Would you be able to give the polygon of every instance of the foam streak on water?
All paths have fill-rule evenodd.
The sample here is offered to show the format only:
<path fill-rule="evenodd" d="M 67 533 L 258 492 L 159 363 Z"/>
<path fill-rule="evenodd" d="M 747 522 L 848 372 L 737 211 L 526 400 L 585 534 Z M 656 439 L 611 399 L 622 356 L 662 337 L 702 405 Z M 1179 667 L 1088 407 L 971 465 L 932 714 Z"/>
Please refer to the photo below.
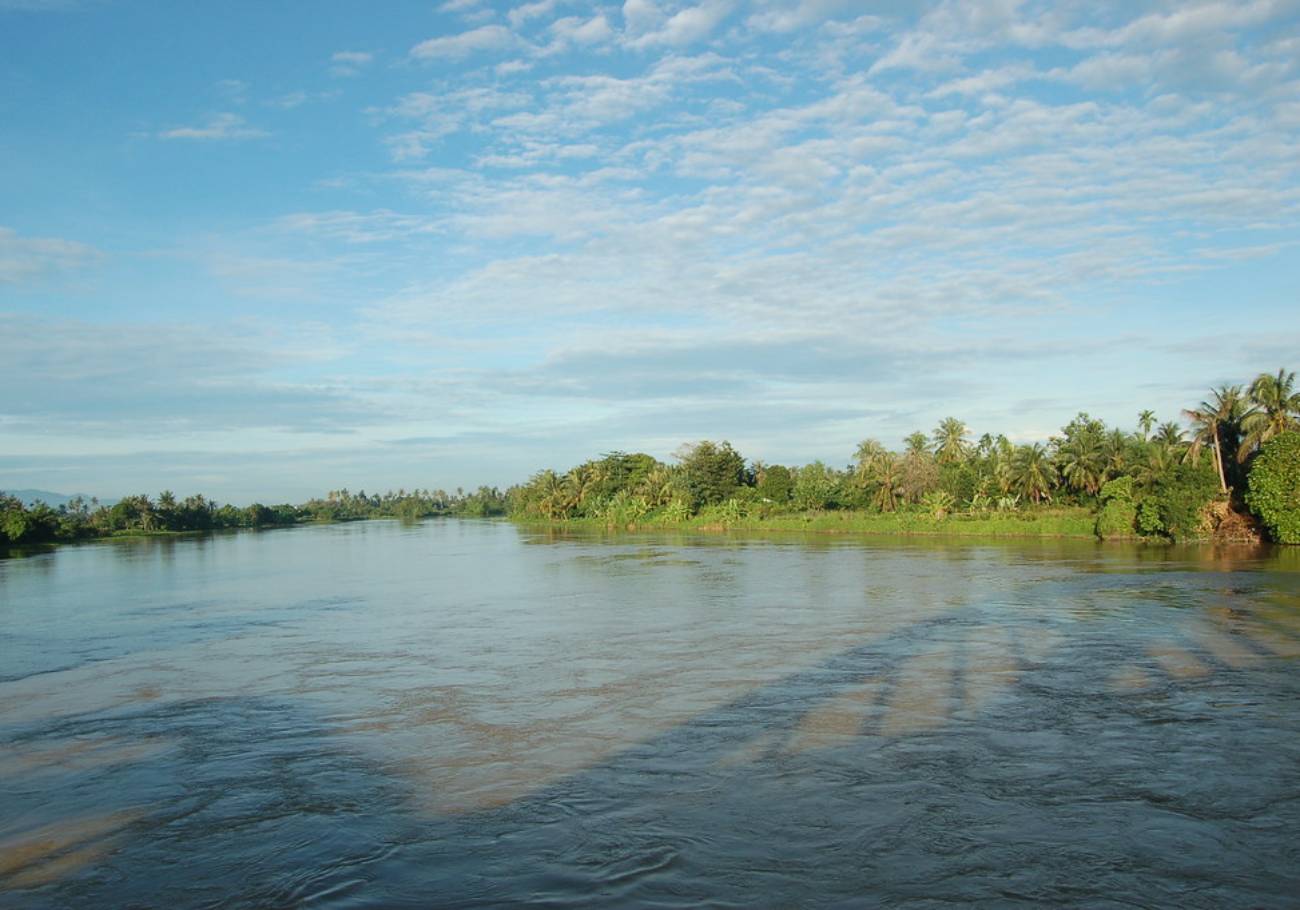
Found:
<path fill-rule="evenodd" d="M 437 521 L 417 525 L 377 522 L 198 538 L 98 543 L 0 562 L 0 904 L 17 908 L 101 906 L 619 906 L 854 907 L 871 905 L 1285 907 L 1300 887 L 1300 552 L 1143 549 L 1085 543 L 912 543 L 827 537 L 546 535 L 501 523 Z"/>

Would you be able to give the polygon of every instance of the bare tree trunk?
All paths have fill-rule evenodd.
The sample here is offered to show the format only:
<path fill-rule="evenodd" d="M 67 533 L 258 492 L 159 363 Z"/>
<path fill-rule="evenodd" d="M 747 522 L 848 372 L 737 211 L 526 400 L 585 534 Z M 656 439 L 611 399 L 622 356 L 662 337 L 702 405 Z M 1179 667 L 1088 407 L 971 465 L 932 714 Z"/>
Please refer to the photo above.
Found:
<path fill-rule="evenodd" d="M 1228 490 L 1226 483 L 1226 478 L 1220 448 L 1218 428 L 1218 423 L 1213 424 L 1214 442 L 1214 457 L 1221 484 L 1221 491 L 1226 494 Z"/>

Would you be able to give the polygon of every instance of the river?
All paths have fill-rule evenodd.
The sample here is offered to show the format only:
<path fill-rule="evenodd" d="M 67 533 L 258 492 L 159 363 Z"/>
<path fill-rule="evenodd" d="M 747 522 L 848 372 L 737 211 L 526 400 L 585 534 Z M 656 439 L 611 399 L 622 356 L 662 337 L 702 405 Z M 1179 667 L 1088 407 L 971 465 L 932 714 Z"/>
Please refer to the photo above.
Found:
<path fill-rule="evenodd" d="M 1295 907 L 1300 890 L 1300 552 L 1056 542 L 905 541 L 831 536 L 546 533 L 501 522 L 438 520 L 423 523 L 371 522 L 209 536 L 108 541 L 0 560 L 0 905 L 7 907 L 859 907 L 884 906 Z"/>

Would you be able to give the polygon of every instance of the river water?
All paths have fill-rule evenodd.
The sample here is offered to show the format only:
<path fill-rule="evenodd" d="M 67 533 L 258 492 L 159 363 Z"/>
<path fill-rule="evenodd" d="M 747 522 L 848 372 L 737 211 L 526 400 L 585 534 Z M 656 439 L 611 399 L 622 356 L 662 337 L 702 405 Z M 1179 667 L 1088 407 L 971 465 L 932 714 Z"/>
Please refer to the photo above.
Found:
<path fill-rule="evenodd" d="M 1295 907 L 1300 899 L 1300 552 L 1145 548 L 1075 542 L 913 542 L 826 536 L 561 535 L 493 522 L 372 522 L 205 537 L 113 541 L 0 560 L 0 907 L 491 907 L 500 906 L 807 907 L 932 906 Z"/>

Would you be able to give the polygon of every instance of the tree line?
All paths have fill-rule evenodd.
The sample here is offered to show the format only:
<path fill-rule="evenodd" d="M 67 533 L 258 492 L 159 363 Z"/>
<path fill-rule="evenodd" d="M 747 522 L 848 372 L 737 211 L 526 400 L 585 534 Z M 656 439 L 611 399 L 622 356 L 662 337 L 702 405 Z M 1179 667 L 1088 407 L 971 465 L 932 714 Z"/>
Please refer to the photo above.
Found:
<path fill-rule="evenodd" d="M 218 503 L 199 494 L 180 499 L 168 490 L 153 498 L 143 494 L 128 496 L 109 506 L 79 497 L 56 509 L 40 501 L 27 508 L 19 499 L 0 493 L 0 544 L 36 544 L 71 541 L 104 536 L 284 526 L 312 522 L 393 518 L 411 520 L 440 516 L 487 517 L 505 515 L 505 495 L 495 488 L 482 487 L 475 491 L 413 490 L 370 494 L 342 489 L 299 505 L 286 504 L 268 505 L 257 503 L 244 507 Z"/>
<path fill-rule="evenodd" d="M 1280 370 L 1242 386 L 1221 386 L 1182 414 L 1188 427 L 1141 410 L 1132 429 L 1115 427 L 1081 412 L 1048 441 L 1016 444 L 1003 434 L 975 436 L 961 419 L 946 417 L 929 433 L 919 430 L 906 437 L 902 450 L 891 450 L 875 439 L 863 440 L 846 466 L 839 469 L 818 461 L 799 467 L 748 461 L 727 442 L 704 441 L 683 446 L 669 465 L 643 453 L 610 452 L 565 471 L 544 470 L 506 493 L 511 516 L 550 521 L 595 520 L 611 525 L 678 522 L 703 515 L 723 524 L 799 511 L 850 510 L 879 513 L 919 512 L 937 519 L 1007 513 L 1032 515 L 1059 508 L 1089 508 L 1096 512 L 1096 531 L 1100 537 L 1156 537 L 1176 540 L 1202 536 L 1212 525 L 1254 514 L 1275 539 L 1300 543 L 1300 526 L 1291 531 L 1279 515 L 1292 509 L 1300 522 L 1300 461 L 1288 460 L 1300 427 L 1300 397 L 1293 372 Z M 1265 493 L 1264 475 L 1277 478 L 1274 492 Z"/>

